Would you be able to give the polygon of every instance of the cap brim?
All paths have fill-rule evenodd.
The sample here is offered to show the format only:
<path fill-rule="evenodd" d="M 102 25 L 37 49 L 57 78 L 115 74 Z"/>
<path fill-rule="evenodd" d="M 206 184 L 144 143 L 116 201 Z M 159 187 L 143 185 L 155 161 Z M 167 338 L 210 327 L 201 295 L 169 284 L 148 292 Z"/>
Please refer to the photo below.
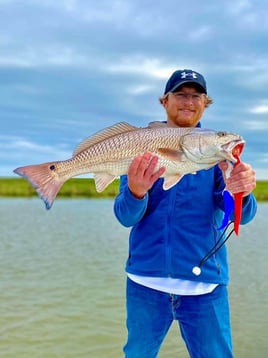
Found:
<path fill-rule="evenodd" d="M 199 83 L 195 81 L 188 80 L 186 81 L 180 82 L 180 83 L 172 88 L 169 92 L 173 93 L 177 91 L 180 87 L 186 84 L 191 84 L 197 86 L 200 90 L 201 88 L 202 93 L 208 94 L 207 93 L 207 92 L 205 88 Z"/>

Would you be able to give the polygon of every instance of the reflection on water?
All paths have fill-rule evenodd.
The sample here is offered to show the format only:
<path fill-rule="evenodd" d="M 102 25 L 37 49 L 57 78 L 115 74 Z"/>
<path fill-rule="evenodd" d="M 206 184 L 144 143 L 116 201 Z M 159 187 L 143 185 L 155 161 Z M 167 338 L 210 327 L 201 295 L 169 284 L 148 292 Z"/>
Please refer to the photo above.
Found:
<path fill-rule="evenodd" d="M 125 282 L 124 267 L 127 250 L 128 229 L 121 227 L 113 217 L 112 200 L 57 200 L 50 211 L 46 211 L 40 199 L 0 199 L 0 212 L 1 237 L 0 246 L 0 358 L 67 358 L 71 357 L 112 358 L 123 357 L 121 350 L 126 338 L 125 323 Z M 237 358 L 266 358 L 268 349 L 268 344 L 265 338 L 268 330 L 267 315 L 268 304 L 267 299 L 268 286 L 266 277 L 267 259 L 268 204 L 261 204 L 255 221 L 241 229 L 240 238 L 233 237 L 228 243 L 231 274 L 230 291 L 235 352 Z M 177 332 L 177 325 L 174 323 L 160 353 L 159 358 L 189 357 Z"/>

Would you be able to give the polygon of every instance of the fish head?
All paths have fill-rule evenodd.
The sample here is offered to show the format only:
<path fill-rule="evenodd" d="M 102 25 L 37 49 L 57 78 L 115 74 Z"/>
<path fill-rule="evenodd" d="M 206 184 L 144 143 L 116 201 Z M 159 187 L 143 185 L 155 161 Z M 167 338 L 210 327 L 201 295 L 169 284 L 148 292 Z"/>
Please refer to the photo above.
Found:
<path fill-rule="evenodd" d="M 244 149 L 245 141 L 240 135 L 229 132 L 223 131 L 217 131 L 209 130 L 205 129 L 195 128 L 192 132 L 187 134 L 182 137 L 181 142 L 181 147 L 183 150 L 185 155 L 192 161 L 196 163 L 208 163 L 215 164 L 222 160 L 228 160 L 234 162 L 238 161 L 234 156 L 235 153 L 240 155 Z"/>
<path fill-rule="evenodd" d="M 237 163 L 237 157 L 240 157 L 244 149 L 245 145 L 245 140 L 240 136 L 239 135 L 237 139 L 234 139 L 225 145 L 222 146 L 221 156 L 222 154 L 223 156 L 223 158 L 227 160 L 229 160 L 235 163 L 236 161 Z"/>

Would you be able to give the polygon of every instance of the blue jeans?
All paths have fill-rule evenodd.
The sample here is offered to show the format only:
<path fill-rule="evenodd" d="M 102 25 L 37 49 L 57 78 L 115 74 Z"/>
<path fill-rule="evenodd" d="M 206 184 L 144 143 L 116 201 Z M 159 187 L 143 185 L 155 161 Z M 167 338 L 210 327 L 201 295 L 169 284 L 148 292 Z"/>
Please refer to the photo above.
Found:
<path fill-rule="evenodd" d="M 124 349 L 126 358 L 156 358 L 162 343 L 173 321 L 178 320 L 181 333 L 186 345 L 191 358 L 233 358 L 229 311 L 228 296 L 226 286 L 218 286 L 212 293 L 195 296 L 182 296 L 165 293 L 145 287 L 127 279 L 127 317 L 128 339 Z"/>

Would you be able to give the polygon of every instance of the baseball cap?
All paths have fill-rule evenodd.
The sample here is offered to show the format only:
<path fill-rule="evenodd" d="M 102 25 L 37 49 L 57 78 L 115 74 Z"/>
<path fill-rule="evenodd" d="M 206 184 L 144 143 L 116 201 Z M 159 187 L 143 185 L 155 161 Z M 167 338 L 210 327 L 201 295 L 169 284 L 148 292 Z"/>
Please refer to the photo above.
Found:
<path fill-rule="evenodd" d="M 203 76 L 199 73 L 195 71 L 189 69 L 186 69 L 182 70 L 178 70 L 173 73 L 167 82 L 166 85 L 164 94 L 168 94 L 166 93 L 170 92 L 174 93 L 175 92 L 179 89 L 179 87 L 187 83 L 190 83 L 198 85 L 198 86 L 202 92 L 203 93 L 207 94 L 207 91 L 206 82 Z"/>

